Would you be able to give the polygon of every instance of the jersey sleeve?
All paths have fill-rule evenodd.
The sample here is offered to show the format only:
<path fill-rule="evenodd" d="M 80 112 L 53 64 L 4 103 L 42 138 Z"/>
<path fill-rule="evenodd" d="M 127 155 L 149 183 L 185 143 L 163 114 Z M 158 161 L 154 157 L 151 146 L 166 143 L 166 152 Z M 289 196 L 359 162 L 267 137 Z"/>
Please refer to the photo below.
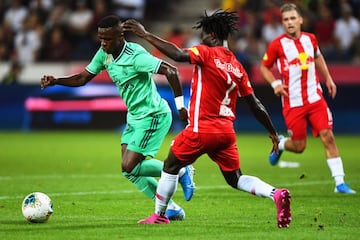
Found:
<path fill-rule="evenodd" d="M 319 48 L 317 39 L 316 38 L 314 34 L 309 34 L 310 38 L 314 48 L 314 54 L 315 58 L 321 54 L 320 48 Z"/>
<path fill-rule="evenodd" d="M 139 72 L 146 72 L 157 73 L 160 67 L 162 60 L 152 55 L 144 49 L 140 49 L 135 55 L 133 60 L 134 60 L 133 65 L 135 69 Z"/>
<path fill-rule="evenodd" d="M 192 64 L 201 65 L 199 66 L 204 65 L 204 61 L 207 59 L 207 52 L 205 47 L 201 45 L 200 45 L 185 49 L 189 54 L 190 58 L 190 63 Z"/>
<path fill-rule="evenodd" d="M 102 50 L 101 51 L 101 47 L 96 53 L 89 64 L 87 65 L 85 69 L 89 72 L 95 75 L 99 74 L 103 70 L 105 69 L 104 61 L 105 61 L 106 56 Z M 110 57 L 110 55 L 107 56 Z"/>
<path fill-rule="evenodd" d="M 277 53 L 279 47 L 279 43 L 278 41 L 274 41 L 269 44 L 267 49 L 262 59 L 262 64 L 267 67 L 270 68 L 273 66 L 277 59 L 278 58 Z"/>

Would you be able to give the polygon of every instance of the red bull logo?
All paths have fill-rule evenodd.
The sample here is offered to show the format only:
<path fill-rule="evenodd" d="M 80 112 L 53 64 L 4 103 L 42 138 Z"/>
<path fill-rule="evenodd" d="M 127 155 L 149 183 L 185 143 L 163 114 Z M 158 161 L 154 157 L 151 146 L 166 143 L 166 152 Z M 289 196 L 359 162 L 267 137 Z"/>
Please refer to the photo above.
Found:
<path fill-rule="evenodd" d="M 239 69 L 238 67 L 234 67 L 231 63 L 223 63 L 218 59 L 214 59 L 214 61 L 216 65 L 216 67 L 226 71 L 229 72 L 231 72 L 236 76 L 240 78 L 243 76 L 243 75 Z"/>
<path fill-rule="evenodd" d="M 308 55 L 307 53 L 303 52 L 298 54 L 297 58 L 295 58 L 292 60 L 288 62 L 288 66 L 294 66 L 298 67 L 302 70 L 307 70 L 309 68 L 309 64 L 314 62 L 314 58 L 313 57 Z"/>

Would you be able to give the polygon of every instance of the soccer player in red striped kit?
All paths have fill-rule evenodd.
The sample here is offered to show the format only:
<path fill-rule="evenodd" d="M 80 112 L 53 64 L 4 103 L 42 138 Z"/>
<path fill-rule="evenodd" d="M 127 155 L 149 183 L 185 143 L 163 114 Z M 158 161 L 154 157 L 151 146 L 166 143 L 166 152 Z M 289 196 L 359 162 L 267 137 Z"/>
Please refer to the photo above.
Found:
<path fill-rule="evenodd" d="M 325 61 L 321 53 L 316 39 L 314 35 L 306 32 L 301 32 L 301 25 L 304 21 L 296 4 L 289 4 L 285 4 L 280 8 L 282 16 L 282 21 L 285 33 L 275 39 L 270 43 L 264 56 L 260 68 L 261 73 L 265 80 L 273 87 L 275 95 L 281 96 L 283 110 L 283 114 L 290 137 L 279 136 L 279 155 L 273 150 L 270 152 L 269 159 L 271 165 L 277 164 L 283 151 L 285 150 L 296 153 L 302 153 L 306 147 L 307 127 L 308 123 L 315 137 L 319 136 L 324 146 L 328 166 L 335 181 L 335 192 L 346 194 L 353 194 L 357 193 L 344 182 L 344 173 L 342 161 L 338 150 L 333 132 L 333 123 L 332 114 L 324 98 L 319 79 L 317 73 L 317 69 L 324 76 L 327 89 L 331 98 L 335 98 L 336 94 L 336 86 L 329 72 Z M 278 69 L 282 76 L 282 80 L 276 79 L 271 71 L 272 67 L 276 62 Z"/>
<path fill-rule="evenodd" d="M 257 196 L 266 197 L 274 201 L 277 209 L 277 227 L 289 227 L 291 219 L 290 202 L 290 192 L 286 189 L 279 189 L 274 187 L 254 176 L 244 175 L 240 169 L 240 162 L 233 123 L 236 117 L 236 101 L 238 97 L 244 98 L 256 118 L 268 131 L 276 152 L 278 144 L 278 135 L 266 110 L 254 93 L 247 74 L 232 52 L 224 46 L 224 42 L 236 27 L 237 13 L 220 10 L 209 16 L 205 14 L 194 28 L 201 29 L 201 44 L 188 49 L 180 49 L 175 45 L 160 38 L 146 31 L 142 25 L 133 20 L 126 21 L 123 25 L 124 31 L 132 31 L 137 35 L 153 45 L 166 55 L 176 61 L 194 64 L 194 71 L 191 86 L 191 93 L 188 111 L 188 124 L 185 129 L 174 138 L 167 158 L 164 163 L 163 171 L 157 187 L 155 212 L 147 218 L 139 221 L 140 224 L 166 224 L 170 223 L 165 213 L 167 204 L 176 190 L 178 178 L 178 173 L 181 167 L 195 162 L 201 155 L 206 154 L 218 165 L 227 183 L 235 189 L 250 193 Z"/>

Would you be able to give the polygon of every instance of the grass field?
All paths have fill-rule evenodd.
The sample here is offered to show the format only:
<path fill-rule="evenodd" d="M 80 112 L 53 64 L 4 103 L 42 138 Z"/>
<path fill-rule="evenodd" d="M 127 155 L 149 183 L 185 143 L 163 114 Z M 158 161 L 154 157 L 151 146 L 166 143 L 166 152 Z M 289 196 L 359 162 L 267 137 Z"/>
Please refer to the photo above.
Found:
<path fill-rule="evenodd" d="M 334 184 L 324 158 L 324 151 L 319 139 L 308 137 L 308 148 L 301 156 L 286 152 L 281 156 L 284 161 L 300 162 L 300 168 L 287 168 L 273 167 L 268 164 L 267 156 L 272 143 L 265 134 L 238 134 L 238 141 L 242 170 L 245 174 L 257 176 L 274 186 L 289 188 L 292 194 L 292 206 L 293 220 L 289 229 L 278 229 L 276 225 L 276 212 L 274 203 L 269 199 L 256 197 L 246 193 L 234 190 L 227 186 L 216 165 L 204 156 L 195 163 L 196 172 L 195 179 L 197 187 L 195 195 L 190 202 L 184 201 L 180 186 L 173 199 L 185 209 L 187 217 L 185 221 L 172 223 L 168 225 L 140 225 L 136 222 L 153 212 L 155 205 L 120 174 L 120 132 L 92 131 L 67 131 L 61 132 L 52 131 L 48 132 L 0 132 L 0 239 L 8 240 L 29 239 L 97 239 L 101 240 L 124 239 L 303 239 L 359 239 L 360 216 L 360 147 L 360 136 L 351 136 L 337 135 L 337 142 L 343 158 L 347 181 L 359 194 L 350 196 L 333 193 Z M 33 224 L 26 222 L 21 213 L 21 204 L 24 197 L 32 191 L 46 192 L 52 199 L 54 204 L 54 214 L 46 224 Z M 167 153 L 172 135 L 168 135 L 157 157 L 163 160 Z"/>

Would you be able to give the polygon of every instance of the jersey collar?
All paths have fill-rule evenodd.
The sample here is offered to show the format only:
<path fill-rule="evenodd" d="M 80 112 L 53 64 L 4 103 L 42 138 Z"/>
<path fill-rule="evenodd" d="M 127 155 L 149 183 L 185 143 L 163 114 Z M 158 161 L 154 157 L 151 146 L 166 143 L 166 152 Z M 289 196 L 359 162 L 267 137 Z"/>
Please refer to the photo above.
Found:
<path fill-rule="evenodd" d="M 124 44 L 122 49 L 120 53 L 115 60 L 113 54 L 112 57 L 115 63 L 119 58 L 120 60 L 120 58 L 124 52 L 127 45 L 128 44 L 127 41 L 124 40 Z"/>

